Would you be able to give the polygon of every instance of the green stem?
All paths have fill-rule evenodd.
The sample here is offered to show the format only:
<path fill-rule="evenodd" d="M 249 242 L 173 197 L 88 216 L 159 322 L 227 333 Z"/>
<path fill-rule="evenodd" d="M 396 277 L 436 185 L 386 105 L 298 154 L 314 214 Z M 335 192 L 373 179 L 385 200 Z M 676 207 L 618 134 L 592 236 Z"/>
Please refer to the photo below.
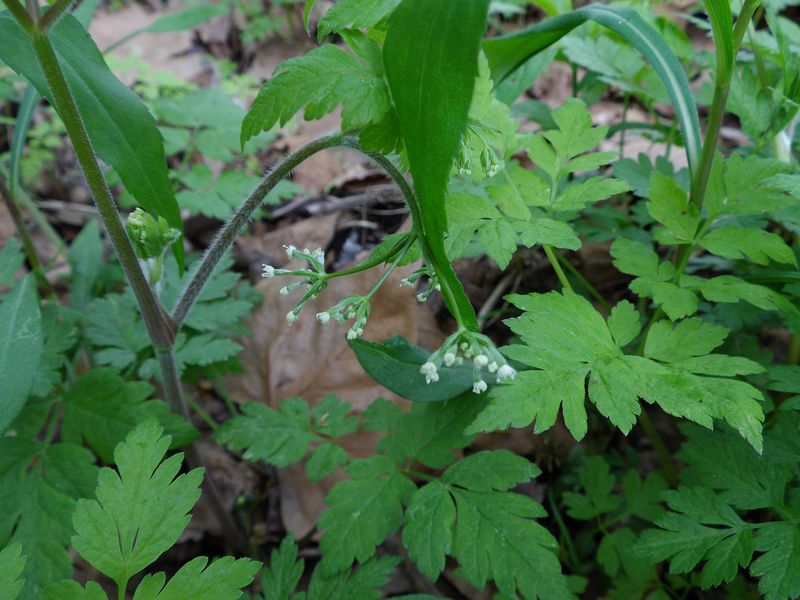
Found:
<path fill-rule="evenodd" d="M 585 287 L 592 297 L 608 310 L 611 310 L 611 305 L 604 297 L 572 263 L 567 258 L 562 252 L 556 252 L 556 256 L 561 264 L 565 266 L 570 273 Z"/>
<path fill-rule="evenodd" d="M 715 154 L 719 135 L 729 93 L 732 73 L 735 65 L 724 65 L 718 64 L 716 70 L 714 93 L 706 130 L 699 167 L 692 181 L 690 200 L 698 209 L 702 208 L 709 177 Z M 735 25 L 733 34 L 734 42 L 734 60 L 754 12 L 758 6 L 760 0 L 745 0 L 744 4 Z"/>
<path fill-rule="evenodd" d="M 70 8 L 74 0 L 57 0 L 42 16 L 38 21 L 37 24 L 38 29 L 43 33 L 48 31 Z"/>
<path fill-rule="evenodd" d="M 542 244 L 543 249 L 563 288 L 573 292 L 572 287 L 558 260 L 552 247 L 548 244 Z"/>
<path fill-rule="evenodd" d="M 26 256 L 30 266 L 34 273 L 41 287 L 50 298 L 55 297 L 55 293 L 49 281 L 46 277 L 43 266 L 24 221 L 22 213 L 14 195 L 7 186 L 4 180 L 0 178 L 0 195 L 7 207 L 14 223 L 21 241 Z"/>
<path fill-rule="evenodd" d="M 30 34 L 34 32 L 35 28 L 35 24 L 32 18 L 28 13 L 23 5 L 16 0 L 2 0 L 5 5 L 18 23 L 26 32 Z"/>
<path fill-rule="evenodd" d="M 87 133 L 53 47 L 46 34 L 38 32 L 31 35 L 34 50 L 52 93 L 55 108 L 63 122 L 90 191 L 119 261 L 135 295 L 152 344 L 158 350 L 172 348 L 175 333 L 165 312 L 156 298 L 142 271 L 119 215 L 115 202 L 103 176 Z"/>
<path fill-rule="evenodd" d="M 384 272 L 369 292 L 364 296 L 368 299 L 371 299 L 384 283 L 402 260 L 407 253 L 412 244 L 413 240 L 409 239 L 404 245 L 400 253 L 396 257 L 394 261 L 386 268 Z"/>
<path fill-rule="evenodd" d="M 547 493 L 548 501 L 552 515 L 555 520 L 562 538 L 567 560 L 572 571 L 577 573 L 580 562 L 571 537 L 569 530 L 566 525 L 556 503 L 552 490 Z"/>

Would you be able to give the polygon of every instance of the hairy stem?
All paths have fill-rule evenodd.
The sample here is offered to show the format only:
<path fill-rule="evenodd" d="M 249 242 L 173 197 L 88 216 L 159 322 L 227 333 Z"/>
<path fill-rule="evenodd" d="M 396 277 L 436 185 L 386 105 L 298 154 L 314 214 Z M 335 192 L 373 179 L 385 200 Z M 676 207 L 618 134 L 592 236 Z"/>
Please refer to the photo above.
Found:
<path fill-rule="evenodd" d="M 58 0 L 53 4 L 51 5 L 38 21 L 37 25 L 40 31 L 47 32 L 51 27 L 55 25 L 60 18 L 69 10 L 75 0 Z"/>
<path fill-rule="evenodd" d="M 64 124 L 99 214 L 119 261 L 136 297 L 147 330 L 154 347 L 158 350 L 171 348 L 174 342 L 174 330 L 142 271 L 119 215 L 114 199 L 105 181 L 87 133 L 53 47 L 46 34 L 37 32 L 31 36 L 36 55 L 52 93 L 55 107 Z"/>
<path fill-rule="evenodd" d="M 552 247 L 548 244 L 541 244 L 547 258 L 556 274 L 559 281 L 564 289 L 571 291 L 574 291 L 568 279 L 559 262 Z"/>
<path fill-rule="evenodd" d="M 35 28 L 35 24 L 30 14 L 26 11 L 25 7 L 16 0 L 2 0 L 4 4 L 21 27 L 29 34 L 33 32 Z"/>
<path fill-rule="evenodd" d="M 336 147 L 346 147 L 357 150 L 376 161 L 399 186 L 411 211 L 414 222 L 418 222 L 418 209 L 415 197 L 408 183 L 403 176 L 389 160 L 382 156 L 363 151 L 354 138 L 338 133 L 311 142 L 283 160 L 269 173 L 222 227 L 203 257 L 180 296 L 173 312 L 173 319 L 178 327 L 182 324 L 216 266 L 254 213 L 260 207 L 268 193 L 296 167 L 315 154 L 323 150 Z"/>

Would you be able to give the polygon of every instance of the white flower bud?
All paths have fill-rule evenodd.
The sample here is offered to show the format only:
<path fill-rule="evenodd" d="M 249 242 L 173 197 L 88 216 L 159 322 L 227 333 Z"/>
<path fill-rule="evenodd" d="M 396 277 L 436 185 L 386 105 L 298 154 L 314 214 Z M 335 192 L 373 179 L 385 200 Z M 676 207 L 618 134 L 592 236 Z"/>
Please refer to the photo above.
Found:
<path fill-rule="evenodd" d="M 456 356 L 455 354 L 451 352 L 446 352 L 443 359 L 445 365 L 449 367 L 453 365 L 456 361 Z"/>
<path fill-rule="evenodd" d="M 285 296 L 289 294 L 291 290 L 289 287 L 290 286 L 285 286 L 281 288 L 279 292 L 281 296 L 282 295 Z"/>
<path fill-rule="evenodd" d="M 292 325 L 297 319 L 297 313 L 293 310 L 286 314 L 286 320 L 289 325 Z"/>
<path fill-rule="evenodd" d="M 488 370 L 490 373 L 494 373 L 499 369 L 498 365 L 496 361 L 492 361 L 488 366 Z"/>
<path fill-rule="evenodd" d="M 497 379 L 499 383 L 505 380 L 513 380 L 517 373 L 516 370 L 509 365 L 504 363 L 497 372 Z"/>
<path fill-rule="evenodd" d="M 316 316 L 317 320 L 323 325 L 327 324 L 330 320 L 331 316 L 328 312 L 320 312 L 316 314 Z"/>
<path fill-rule="evenodd" d="M 271 278 L 275 276 L 275 269 L 273 266 L 264 264 L 262 267 L 262 277 L 267 278 Z"/>
<path fill-rule="evenodd" d="M 474 359 L 474 363 L 477 368 L 482 368 L 488 365 L 489 360 L 487 356 L 483 354 L 478 354 Z"/>
<path fill-rule="evenodd" d="M 436 366 L 433 362 L 427 362 L 422 365 L 420 369 L 420 373 L 424 375 L 426 379 L 426 383 L 429 384 L 433 382 L 437 382 L 439 379 Z"/>
<path fill-rule="evenodd" d="M 284 249 L 286 253 L 289 258 L 292 258 L 297 251 L 297 248 L 293 245 L 284 245 Z"/>
<path fill-rule="evenodd" d="M 473 393 L 477 394 L 481 394 L 482 392 L 486 391 L 488 387 L 485 381 L 479 379 L 478 381 L 474 382 L 473 387 Z"/>

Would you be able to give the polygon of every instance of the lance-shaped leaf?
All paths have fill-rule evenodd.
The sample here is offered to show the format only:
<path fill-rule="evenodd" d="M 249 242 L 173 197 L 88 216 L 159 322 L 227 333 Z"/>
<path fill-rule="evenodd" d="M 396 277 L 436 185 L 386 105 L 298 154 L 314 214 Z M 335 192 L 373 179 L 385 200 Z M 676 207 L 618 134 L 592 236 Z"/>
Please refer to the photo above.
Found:
<path fill-rule="evenodd" d="M 401 132 L 403 136 L 420 208 L 421 227 L 428 246 L 428 259 L 433 262 L 442 285 L 444 301 L 463 326 L 477 329 L 477 318 L 445 253 L 443 240 L 447 231 L 447 221 L 444 201 L 446 187 L 451 168 L 465 130 L 478 69 L 479 41 L 485 30 L 489 0 L 472 0 L 468 2 L 441 2 L 434 0 L 403 0 L 391 16 L 384 46 L 384 65 Z"/>
<path fill-rule="evenodd" d="M 172 184 L 169 180 L 162 139 L 154 119 L 140 99 L 111 72 L 102 55 L 80 22 L 68 13 L 53 28 L 50 37 L 94 149 L 101 158 L 115 169 L 127 189 L 141 206 L 152 214 L 164 217 L 172 227 L 182 230 L 182 223 Z M 0 58 L 9 66 L 33 84 L 38 92 L 52 101 L 51 92 L 28 37 L 8 12 L 0 15 Z M 180 265 L 183 261 L 183 246 L 179 243 L 172 246 Z"/>

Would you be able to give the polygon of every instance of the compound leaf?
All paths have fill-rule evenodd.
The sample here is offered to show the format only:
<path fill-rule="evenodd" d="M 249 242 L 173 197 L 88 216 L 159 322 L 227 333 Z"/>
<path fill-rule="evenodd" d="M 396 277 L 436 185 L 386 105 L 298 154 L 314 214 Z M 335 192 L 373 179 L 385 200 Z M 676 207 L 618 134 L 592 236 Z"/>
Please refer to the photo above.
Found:
<path fill-rule="evenodd" d="M 182 600 L 189 598 L 196 600 L 239 600 L 242 596 L 242 589 L 250 584 L 260 567 L 260 563 L 249 559 L 237 559 L 227 556 L 214 561 L 208 566 L 208 558 L 200 556 L 183 565 L 173 577 L 164 586 L 165 578 L 164 572 L 145 576 L 137 587 L 133 600 Z"/>
<path fill-rule="evenodd" d="M 97 499 L 82 499 L 78 501 L 73 517 L 73 522 L 76 533 L 72 540 L 74 548 L 97 569 L 115 581 L 121 588 L 125 587 L 129 578 L 149 565 L 174 544 L 189 522 L 191 516 L 187 514 L 200 496 L 199 486 L 202 479 L 202 468 L 177 476 L 184 456 L 180 453 L 163 460 L 170 443 L 169 437 L 163 437 L 161 428 L 154 420 L 138 425 L 115 450 L 114 456 L 118 471 L 104 467 L 100 472 L 96 493 Z"/>
<path fill-rule="evenodd" d="M 20 542 L 15 542 L 0 551 L 0 597 L 10 600 L 16 600 L 23 588 L 24 582 L 21 578 L 25 563 L 25 558 L 21 553 L 22 548 Z"/>

